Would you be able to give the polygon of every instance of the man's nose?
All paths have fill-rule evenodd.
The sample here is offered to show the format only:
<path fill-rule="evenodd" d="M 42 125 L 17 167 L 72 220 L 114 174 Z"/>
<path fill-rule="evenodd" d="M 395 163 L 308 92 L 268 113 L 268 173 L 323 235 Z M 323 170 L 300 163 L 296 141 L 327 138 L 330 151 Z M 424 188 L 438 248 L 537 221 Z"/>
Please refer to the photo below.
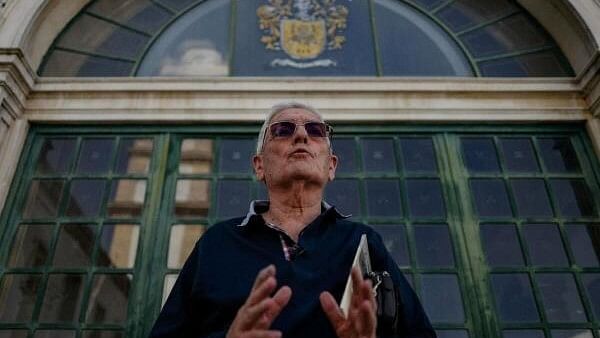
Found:
<path fill-rule="evenodd" d="M 304 125 L 296 125 L 296 128 L 294 134 L 294 143 L 307 143 L 308 138 L 308 134 L 307 133 Z"/>

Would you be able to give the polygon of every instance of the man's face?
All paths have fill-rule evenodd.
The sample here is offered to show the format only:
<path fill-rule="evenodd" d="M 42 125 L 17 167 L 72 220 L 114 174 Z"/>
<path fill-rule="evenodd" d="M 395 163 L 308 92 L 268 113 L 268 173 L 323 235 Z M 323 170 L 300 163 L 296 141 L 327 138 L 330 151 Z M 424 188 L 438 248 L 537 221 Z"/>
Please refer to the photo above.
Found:
<path fill-rule="evenodd" d="M 271 120 L 270 124 L 281 121 L 288 121 L 296 124 L 295 132 L 290 137 L 278 137 L 271 134 L 270 128 L 267 128 L 262 154 L 253 157 L 253 164 L 258 179 L 266 182 L 267 187 L 286 186 L 293 182 L 302 180 L 310 183 L 324 186 L 328 181 L 333 180 L 337 163 L 337 157 L 331 154 L 329 145 L 326 137 L 314 137 L 308 135 L 303 125 L 307 122 L 322 122 L 316 114 L 300 108 L 289 108 L 282 111 Z"/>

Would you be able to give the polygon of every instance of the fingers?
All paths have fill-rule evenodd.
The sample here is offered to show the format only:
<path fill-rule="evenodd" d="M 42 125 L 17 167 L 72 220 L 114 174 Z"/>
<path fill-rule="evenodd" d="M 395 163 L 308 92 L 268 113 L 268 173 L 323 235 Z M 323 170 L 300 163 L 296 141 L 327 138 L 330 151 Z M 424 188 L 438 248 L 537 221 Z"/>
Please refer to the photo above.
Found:
<path fill-rule="evenodd" d="M 334 298 L 329 292 L 326 291 L 321 293 L 319 298 L 322 308 L 336 331 L 339 327 L 343 325 L 346 320 L 342 311 L 338 305 Z"/>
<path fill-rule="evenodd" d="M 274 320 L 288 303 L 291 298 L 292 292 L 288 286 L 284 286 L 278 290 L 272 298 L 271 298 L 273 302 L 269 303 L 258 323 L 254 326 L 259 329 L 265 329 L 269 328 Z"/>
<path fill-rule="evenodd" d="M 244 332 L 243 338 L 280 338 L 283 336 L 282 335 L 281 331 L 271 330 L 252 330 L 245 333 Z"/>
<path fill-rule="evenodd" d="M 263 283 L 269 279 L 269 277 L 275 277 L 276 270 L 274 265 L 271 264 L 264 268 L 258 273 L 251 290 L 251 294 L 260 287 Z"/>

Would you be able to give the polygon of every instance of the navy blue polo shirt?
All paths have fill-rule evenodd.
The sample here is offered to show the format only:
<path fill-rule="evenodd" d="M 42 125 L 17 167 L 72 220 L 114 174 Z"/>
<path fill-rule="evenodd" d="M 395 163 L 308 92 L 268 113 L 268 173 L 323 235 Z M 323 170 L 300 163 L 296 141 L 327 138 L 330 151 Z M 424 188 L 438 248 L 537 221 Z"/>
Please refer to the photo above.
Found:
<path fill-rule="evenodd" d="M 350 271 L 355 252 L 362 234 L 367 235 L 373 271 L 389 271 L 401 296 L 401 323 L 392 337 L 436 337 L 434 332 L 415 294 L 387 251 L 379 234 L 366 225 L 349 221 L 334 208 L 323 203 L 323 212 L 300 233 L 297 244 L 301 248 L 291 260 L 286 260 L 282 247 L 281 232 L 267 225 L 260 214 L 268 209 L 268 205 L 253 203 L 249 215 L 216 224 L 208 229 L 197 243 L 185 264 L 151 332 L 151 337 L 224 337 L 239 308 L 243 305 L 260 270 L 270 264 L 276 265 L 278 286 L 287 285 L 292 289 L 292 298 L 272 324 L 271 329 L 282 330 L 284 338 L 323 338 L 336 337 L 334 330 L 321 307 L 319 297 L 321 292 L 329 290 L 339 303 Z"/>

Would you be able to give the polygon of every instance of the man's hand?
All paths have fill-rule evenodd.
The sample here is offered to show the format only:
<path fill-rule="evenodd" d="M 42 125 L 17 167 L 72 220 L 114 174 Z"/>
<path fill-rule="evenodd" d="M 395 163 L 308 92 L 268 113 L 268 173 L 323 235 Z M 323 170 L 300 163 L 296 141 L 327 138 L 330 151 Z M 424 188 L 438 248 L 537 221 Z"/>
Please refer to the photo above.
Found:
<path fill-rule="evenodd" d="M 357 268 L 353 268 L 351 273 L 353 284 L 353 291 L 351 303 L 347 319 L 332 295 L 328 292 L 321 293 L 320 298 L 321 306 L 329 319 L 336 333 L 339 338 L 375 338 L 377 322 L 376 313 L 376 305 L 373 291 L 370 280 L 364 280 Z"/>
<path fill-rule="evenodd" d="M 245 303 L 238 311 L 226 335 L 227 338 L 277 338 L 281 337 L 281 331 L 268 330 L 273 321 L 281 311 L 287 304 L 291 297 L 291 289 L 286 286 L 282 286 L 271 298 L 270 296 L 277 286 L 275 275 L 276 270 L 274 265 L 270 265 L 260 271 L 257 276 L 251 291 Z"/>

